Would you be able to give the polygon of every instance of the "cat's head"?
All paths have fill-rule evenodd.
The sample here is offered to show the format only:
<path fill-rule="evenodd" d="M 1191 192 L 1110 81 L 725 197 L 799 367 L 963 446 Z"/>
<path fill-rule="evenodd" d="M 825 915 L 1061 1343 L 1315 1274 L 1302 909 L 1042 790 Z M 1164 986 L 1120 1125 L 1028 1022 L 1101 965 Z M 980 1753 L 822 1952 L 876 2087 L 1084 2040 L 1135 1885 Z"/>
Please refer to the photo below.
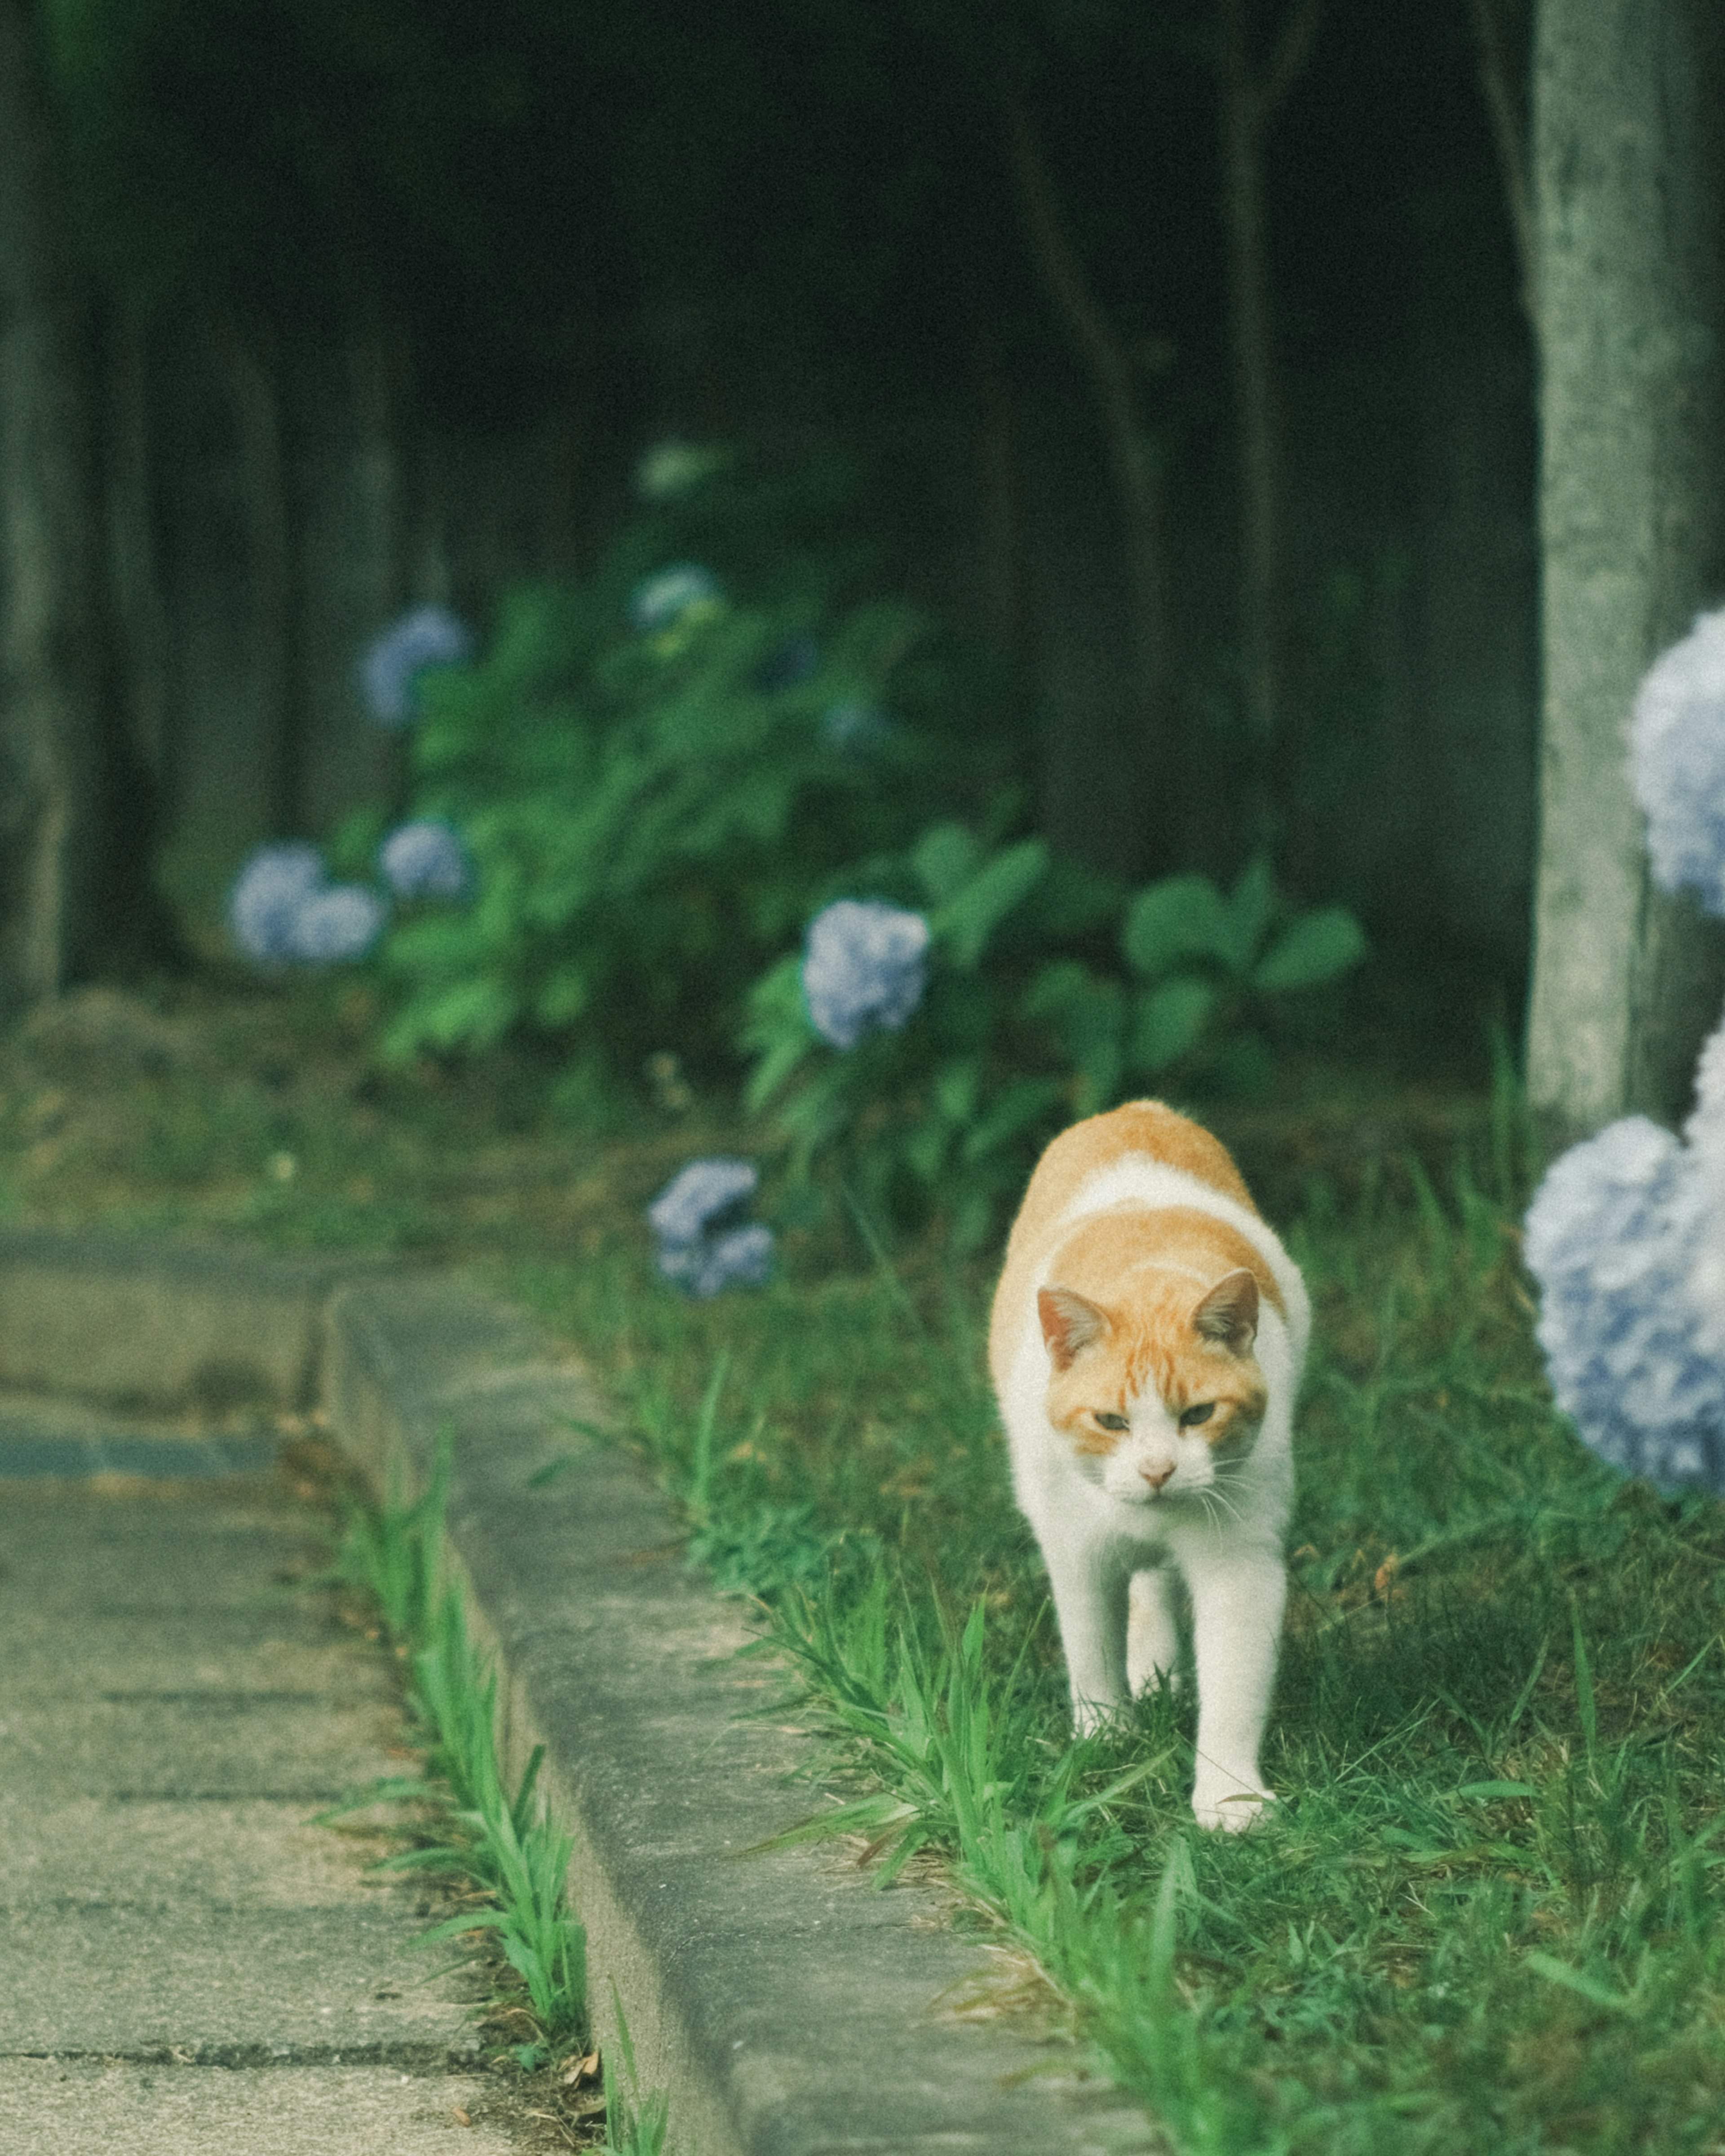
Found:
<path fill-rule="evenodd" d="M 1113 1497 L 1133 1505 L 1164 1502 L 1212 1490 L 1228 1464 L 1250 1450 L 1265 1414 L 1268 1389 L 1254 1352 L 1259 1317 L 1259 1287 L 1252 1272 L 1242 1266 L 1207 1288 L 1181 1271 L 1150 1267 L 1135 1274 L 1127 1293 L 1110 1308 L 1055 1283 L 1039 1291 L 1038 1312 L 1050 1361 L 1047 1409 L 1051 1424 L 1068 1439 L 1081 1472 Z"/>

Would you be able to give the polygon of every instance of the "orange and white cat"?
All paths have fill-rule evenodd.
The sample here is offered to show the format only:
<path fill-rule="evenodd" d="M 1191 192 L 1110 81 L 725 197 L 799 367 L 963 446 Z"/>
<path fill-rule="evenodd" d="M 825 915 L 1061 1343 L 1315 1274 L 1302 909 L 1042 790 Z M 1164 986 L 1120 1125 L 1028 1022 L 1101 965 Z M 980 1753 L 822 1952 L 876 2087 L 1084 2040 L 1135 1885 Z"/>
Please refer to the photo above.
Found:
<path fill-rule="evenodd" d="M 1051 1142 L 1032 1178 L 1011 1234 L 991 1318 L 990 1367 L 1009 1443 L 1016 1496 L 1038 1536 L 1050 1578 L 1079 1731 L 1089 1731 L 1147 1684 L 1173 1679 L 1178 1648 L 1172 1598 L 1177 1573 L 1190 1594 L 1199 1704 L 1194 1813 L 1204 1826 L 1247 1826 L 1268 1799 L 1257 1758 L 1272 1687 L 1286 1592 L 1283 1543 L 1292 1496 L 1291 1419 L 1309 1334 L 1309 1303 L 1298 1270 L 1257 1211 L 1224 1146 L 1195 1124 L 1159 1103 L 1137 1101 L 1077 1123 Z"/>

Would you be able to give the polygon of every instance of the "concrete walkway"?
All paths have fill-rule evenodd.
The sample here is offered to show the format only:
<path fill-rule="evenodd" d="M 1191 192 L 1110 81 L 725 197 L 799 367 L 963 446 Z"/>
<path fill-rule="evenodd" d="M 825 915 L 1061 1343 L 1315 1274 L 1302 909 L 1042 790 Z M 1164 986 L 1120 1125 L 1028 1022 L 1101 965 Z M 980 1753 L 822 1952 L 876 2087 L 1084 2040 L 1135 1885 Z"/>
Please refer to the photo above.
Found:
<path fill-rule="evenodd" d="M 311 1815 L 356 1785 L 407 1768 L 391 1677 L 379 1650 L 344 1627 L 302 1576 L 321 1559 L 315 1518 L 268 1477 L 235 1478 L 245 1448 L 93 1419 L 59 1404 L 0 1399 L 0 2147 L 9 2156 L 497 2156 L 514 2144 L 482 2078 L 460 1977 L 424 1981 L 448 1957 L 411 1950 L 425 1926 L 413 1886 L 366 1876 L 376 1843 L 310 1824 Z"/>

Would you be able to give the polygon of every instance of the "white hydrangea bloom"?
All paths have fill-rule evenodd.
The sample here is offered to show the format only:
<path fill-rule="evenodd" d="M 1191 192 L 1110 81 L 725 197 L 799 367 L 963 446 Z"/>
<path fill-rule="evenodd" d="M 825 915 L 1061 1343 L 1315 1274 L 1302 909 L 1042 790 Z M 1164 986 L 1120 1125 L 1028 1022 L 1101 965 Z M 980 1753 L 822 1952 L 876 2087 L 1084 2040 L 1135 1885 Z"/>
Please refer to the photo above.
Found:
<path fill-rule="evenodd" d="M 306 964 L 319 965 L 354 960 L 365 955 L 377 941 L 387 920 L 387 908 L 378 895 L 363 886 L 338 885 L 324 887 L 305 896 L 294 916 L 290 934 L 291 956 Z"/>
<path fill-rule="evenodd" d="M 670 1243 L 686 1243 L 696 1240 L 715 1218 L 752 1195 L 758 1183 L 758 1169 L 750 1161 L 726 1157 L 709 1157 L 691 1161 L 654 1200 L 648 1211 L 649 1222 L 657 1237 Z"/>
<path fill-rule="evenodd" d="M 772 1230 L 757 1224 L 737 1224 L 735 1213 L 757 1187 L 758 1171 L 752 1162 L 727 1157 L 708 1157 L 689 1163 L 649 1205 L 647 1216 L 656 1239 L 655 1260 L 661 1276 L 702 1299 L 728 1285 L 759 1285 L 770 1273 L 773 1250 Z"/>
<path fill-rule="evenodd" d="M 1557 1400 L 1590 1448 L 1609 1464 L 1667 1487 L 1697 1482 L 1725 1493 L 1725 1364 L 1704 1336 L 1694 1291 L 1698 1263 L 1716 1226 L 1697 1154 L 1668 1132 L 1640 1116 L 1621 1120 L 1564 1153 L 1547 1173 L 1526 1218 L 1524 1255 L 1543 1291 L 1537 1331 Z"/>
<path fill-rule="evenodd" d="M 475 640 L 467 624 L 447 608 L 429 603 L 412 608 L 399 617 L 367 646 L 360 665 L 361 690 L 367 709 L 375 723 L 393 729 L 406 726 L 416 715 L 415 685 L 419 674 L 429 666 L 462 663 L 471 655 Z"/>
<path fill-rule="evenodd" d="M 763 1224 L 748 1224 L 715 1237 L 704 1237 L 690 1245 L 661 1245 L 657 1253 L 657 1265 L 662 1276 L 697 1298 L 707 1299 L 728 1286 L 760 1286 L 770 1277 L 773 1252 L 773 1232 Z"/>
<path fill-rule="evenodd" d="M 825 907 L 809 926 L 800 976 L 804 998 L 814 1029 L 833 1046 L 849 1050 L 871 1025 L 894 1031 L 903 1026 L 916 1010 L 925 990 L 930 927 L 923 915 L 881 901 L 841 900 Z"/>
<path fill-rule="evenodd" d="M 1725 914 L 1725 609 L 1698 617 L 1690 634 L 1662 654 L 1649 670 L 1637 695 L 1630 731 L 1630 768 L 1635 793 L 1647 817 L 1649 850 L 1655 878 L 1666 891 L 1692 890 L 1709 912 Z"/>
<path fill-rule="evenodd" d="M 268 966 L 285 965 L 295 957 L 294 924 L 300 908 L 322 885 L 326 870 L 319 849 L 307 842 L 292 841 L 260 846 L 247 859 L 230 891 L 227 907 L 230 930 L 241 952 L 258 963 Z"/>
<path fill-rule="evenodd" d="M 459 898 L 467 893 L 470 879 L 470 865 L 458 835 L 447 824 L 434 819 L 418 819 L 403 824 L 388 836 L 378 850 L 378 866 L 391 890 L 398 898 L 435 897 Z"/>

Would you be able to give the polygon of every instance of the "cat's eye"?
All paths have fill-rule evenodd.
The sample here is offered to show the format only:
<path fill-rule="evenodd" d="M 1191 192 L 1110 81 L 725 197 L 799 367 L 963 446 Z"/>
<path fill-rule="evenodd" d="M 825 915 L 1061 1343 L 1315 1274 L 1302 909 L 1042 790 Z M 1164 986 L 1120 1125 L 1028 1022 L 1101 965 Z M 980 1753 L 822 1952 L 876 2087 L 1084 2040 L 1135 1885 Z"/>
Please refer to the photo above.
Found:
<path fill-rule="evenodd" d="M 1205 1403 L 1190 1406 L 1181 1413 L 1178 1424 L 1183 1428 L 1193 1427 L 1203 1424 L 1210 1419 L 1214 1411 L 1214 1403 Z"/>
<path fill-rule="evenodd" d="M 1127 1418 L 1122 1414 L 1108 1411 L 1096 1411 L 1094 1419 L 1101 1428 L 1111 1431 L 1125 1431 L 1129 1426 Z"/>

